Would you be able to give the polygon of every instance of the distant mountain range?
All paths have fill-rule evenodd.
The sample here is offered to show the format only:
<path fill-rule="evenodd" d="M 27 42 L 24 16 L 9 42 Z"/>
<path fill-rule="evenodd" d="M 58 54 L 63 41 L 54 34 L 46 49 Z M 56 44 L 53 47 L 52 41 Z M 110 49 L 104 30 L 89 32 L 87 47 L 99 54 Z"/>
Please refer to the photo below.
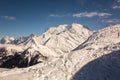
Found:
<path fill-rule="evenodd" d="M 53 51 L 55 52 L 53 53 L 60 54 L 70 52 L 72 50 L 80 44 L 84 42 L 92 33 L 92 31 L 91 31 L 87 28 L 82 25 L 78 24 L 73 24 L 69 26 L 67 25 L 60 25 L 57 27 L 49 28 L 46 32 L 41 35 L 37 35 L 31 34 L 30 36 L 17 38 L 17 39 L 9 37 L 7 37 L 1 38 L 0 43 L 4 45 L 8 44 L 7 45 L 9 46 L 10 45 L 22 46 L 25 49 L 29 48 L 30 47 L 31 47 L 35 49 L 39 49 L 41 53 L 42 52 L 46 52 L 40 49 L 42 48 L 49 49 Z M 49 54 L 51 52 L 50 50 Z"/>
<path fill-rule="evenodd" d="M 50 28 L 45 32 L 41 35 L 37 35 L 31 34 L 30 36 L 17 38 L 7 37 L 1 38 L 0 41 L 0 49 L 1 47 L 0 54 L 1 54 L 0 58 L 2 61 L 0 64 L 2 67 L 2 64 L 6 65 L 6 61 L 8 65 L 10 60 L 16 60 L 14 59 L 22 58 L 17 62 L 20 64 L 16 65 L 14 63 L 6 66 L 12 66 L 10 68 L 18 67 L 26 63 L 27 65 L 22 66 L 28 68 L 23 69 L 23 72 L 18 69 L 16 70 L 20 73 L 18 74 L 23 74 L 24 71 L 27 75 L 31 74 L 32 76 L 35 75 L 31 80 L 119 80 L 120 78 L 120 77 L 116 75 L 119 75 L 120 73 L 118 69 L 120 62 L 119 64 L 120 58 L 120 24 L 118 24 L 111 26 L 106 27 L 100 30 L 94 31 L 92 31 L 88 28 L 80 24 L 73 23 L 72 25 L 66 25 L 68 24 L 62 25 L 57 26 L 59 27 L 54 27 Z M 14 76 L 17 74 L 13 75 L 11 70 L 7 72 L 11 72 L 5 76 L 5 74 L 0 74 L 1 80 L 5 80 L 5 77 Z M 3 59 L 3 53 L 6 53 L 5 57 L 12 55 L 12 57 Z M 19 57 L 16 58 L 16 54 L 18 55 L 19 53 Z M 88 67 L 87 63 L 90 63 L 90 66 Z M 110 55 L 110 57 L 109 58 L 105 55 Z M 11 80 L 15 80 L 13 77 Z M 31 71 L 33 69 L 34 73 Z M 110 64 L 109 60 L 110 61 L 112 62 Z M 119 56 L 114 56 L 116 55 L 118 55 Z M 19 62 L 24 61 L 21 63 Z M 30 66 L 33 65 L 35 65 L 34 66 Z M 38 64 L 36 65 L 33 64 Z M 108 77 L 111 76 L 110 78 Z"/>

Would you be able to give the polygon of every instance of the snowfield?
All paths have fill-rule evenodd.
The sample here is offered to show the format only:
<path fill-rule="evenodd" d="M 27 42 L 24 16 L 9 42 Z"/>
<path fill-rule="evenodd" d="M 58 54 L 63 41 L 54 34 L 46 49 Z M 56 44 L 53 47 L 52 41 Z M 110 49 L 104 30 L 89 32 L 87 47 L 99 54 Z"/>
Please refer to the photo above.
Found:
<path fill-rule="evenodd" d="M 38 63 L 38 64 L 22 68 L 17 68 L 17 66 L 16 66 L 11 69 L 4 68 L 0 68 L 0 80 L 120 80 L 120 29 L 120 24 L 118 24 L 111 26 L 106 27 L 100 30 L 94 32 L 92 31 L 80 24 L 73 23 L 72 25 L 67 25 L 67 24 L 56 27 L 50 28 L 40 36 L 36 35 L 33 34 L 27 37 L 21 37 L 16 39 L 7 37 L 3 38 L 0 39 L 0 49 L 5 48 L 6 53 L 7 57 L 9 55 L 15 55 L 16 52 L 22 52 L 18 54 L 23 54 L 26 50 L 26 54 L 23 59 L 29 59 L 29 62 L 34 56 L 38 55 L 38 60 L 40 59 L 41 60 L 42 58 L 42 62 Z M 1 60 L 2 56 L 0 56 Z M 38 53 L 34 52 L 37 51 Z M 29 64 L 30 63 L 26 64 L 29 65 Z M 37 54 L 40 53 L 39 55 Z M 2 64 L 1 62 L 0 65 Z"/>

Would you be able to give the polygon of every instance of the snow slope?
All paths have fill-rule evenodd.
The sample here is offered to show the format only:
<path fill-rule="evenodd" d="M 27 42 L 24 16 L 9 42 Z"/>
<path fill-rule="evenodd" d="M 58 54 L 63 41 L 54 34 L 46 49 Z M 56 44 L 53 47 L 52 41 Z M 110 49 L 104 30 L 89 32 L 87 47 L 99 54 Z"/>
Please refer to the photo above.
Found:
<path fill-rule="evenodd" d="M 68 25 L 66 24 L 57 26 L 59 27 L 54 27 L 50 28 L 45 32 L 41 35 L 39 36 L 32 34 L 30 36 L 26 37 L 21 37 L 16 39 L 12 42 L 14 45 L 18 45 L 23 46 L 24 50 L 30 47 L 34 48 L 34 49 L 39 51 L 40 52 L 44 55 L 51 56 L 59 56 L 65 53 L 68 53 L 69 52 L 82 43 L 92 34 L 92 31 L 91 31 L 87 28 L 80 24 L 73 23 L 72 25 Z"/>
<path fill-rule="evenodd" d="M 51 50 L 53 50 L 53 48 L 61 50 L 62 52 L 66 52 L 68 54 L 62 54 L 62 55 L 58 57 L 54 57 L 51 59 L 42 63 L 26 68 L 19 69 L 15 68 L 10 70 L 6 70 L 0 69 L 0 74 L 1 80 L 16 80 L 16 75 L 18 76 L 17 78 L 19 79 L 19 76 L 17 75 L 22 75 L 21 79 L 30 80 L 28 79 L 35 80 L 119 80 L 120 78 L 119 74 L 120 74 L 120 49 L 120 34 L 119 36 L 120 30 L 120 24 L 115 25 L 113 26 L 109 26 L 100 30 L 97 31 L 92 34 L 92 32 L 82 26 L 78 24 L 73 24 L 72 27 L 66 28 L 66 24 L 62 29 L 60 28 L 61 31 L 58 33 L 56 32 L 52 34 L 48 34 L 46 31 L 44 34 L 41 38 L 45 38 L 41 42 L 40 44 L 44 44 L 41 46 L 45 46 Z M 57 28 L 53 28 L 53 30 L 50 30 L 50 33 L 54 32 L 55 29 L 55 32 Z M 61 46 L 62 46 L 66 49 L 68 50 L 64 51 Z M 70 42 L 65 41 L 67 40 L 70 41 Z"/>
<path fill-rule="evenodd" d="M 114 44 L 119 42 L 120 40 L 119 41 L 120 37 L 120 34 L 119 36 L 120 32 L 120 24 L 115 24 L 117 25 L 110 26 L 102 29 L 95 32 L 82 44 L 78 46 L 75 50 L 77 49 L 84 48 L 87 46 L 87 47 L 90 46 L 90 48 L 97 49 L 102 48 L 106 46 L 112 44 L 110 43 Z"/>
<path fill-rule="evenodd" d="M 56 28 L 52 28 L 48 29 L 49 30 L 42 35 L 46 38 L 46 42 L 45 40 L 44 45 L 50 48 L 50 49 L 54 49 L 54 50 L 58 52 L 56 53 L 62 53 L 61 52 L 66 53 L 69 52 L 80 44 L 84 42 L 84 41 L 93 33 L 82 25 L 78 24 L 73 23 L 75 24 L 73 24 L 70 26 L 64 25 L 60 25 L 60 26 Z M 62 51 L 60 52 L 58 51 Z"/>

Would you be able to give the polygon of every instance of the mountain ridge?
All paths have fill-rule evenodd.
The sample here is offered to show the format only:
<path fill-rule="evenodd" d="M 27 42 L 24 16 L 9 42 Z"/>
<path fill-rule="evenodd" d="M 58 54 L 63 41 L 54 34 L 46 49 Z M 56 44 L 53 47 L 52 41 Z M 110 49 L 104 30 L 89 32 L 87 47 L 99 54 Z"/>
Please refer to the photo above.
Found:
<path fill-rule="evenodd" d="M 116 79 L 120 79 L 120 77 L 115 75 L 117 75 L 119 75 L 120 73 L 118 70 L 120 58 L 119 59 L 120 55 L 120 38 L 119 34 L 120 30 L 120 24 L 116 24 L 116 25 L 106 27 L 100 30 L 98 30 L 94 32 L 92 32 L 85 28 L 79 27 L 75 25 L 73 29 L 72 28 L 66 29 L 63 25 L 63 28 L 57 31 L 55 29 L 50 32 L 55 33 L 53 34 L 49 34 L 46 32 L 41 36 L 32 36 L 33 41 L 34 39 L 32 46 L 30 47 L 33 47 L 34 43 L 35 42 L 39 42 L 38 44 L 38 48 L 35 49 L 40 52 L 43 56 L 49 58 L 46 60 L 42 59 L 44 60 L 42 62 L 35 65 L 20 69 L 16 68 L 6 71 L 2 71 L 6 73 L 5 74 L 1 73 L 0 74 L 1 79 L 4 80 L 9 78 L 9 80 L 14 80 L 17 78 L 11 78 L 12 75 L 13 77 L 17 74 L 21 74 L 25 73 L 25 75 L 27 75 L 31 74 L 32 75 L 28 77 L 32 80 L 46 80 L 44 79 L 51 80 L 90 80 L 88 79 L 95 80 L 101 80 L 112 79 L 116 76 L 115 80 Z M 19 46 L 23 46 L 23 49 L 26 50 L 25 46 L 31 44 L 32 39 L 28 39 L 27 38 L 28 42 L 24 41 L 28 44 L 19 44 Z M 31 49 L 34 52 L 35 47 Z M 89 75 L 97 75 L 95 76 L 97 77 L 91 76 Z M 90 64 L 90 67 L 88 63 L 92 63 L 93 65 Z M 99 65 L 101 67 L 95 67 Z M 94 69 L 96 73 L 94 74 Z M 113 72 L 114 72 L 114 74 L 110 74 Z M 108 77 L 111 76 L 111 79 Z M 113 56 L 113 57 L 111 56 L 112 54 Z M 109 62 L 112 61 L 112 63 Z M 40 43 L 39 41 L 40 39 Z"/>

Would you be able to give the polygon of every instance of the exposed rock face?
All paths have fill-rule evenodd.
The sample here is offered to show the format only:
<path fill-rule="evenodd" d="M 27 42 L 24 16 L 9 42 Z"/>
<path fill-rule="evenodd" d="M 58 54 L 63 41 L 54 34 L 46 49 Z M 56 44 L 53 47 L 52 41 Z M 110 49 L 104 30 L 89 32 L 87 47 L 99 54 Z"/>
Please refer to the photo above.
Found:
<path fill-rule="evenodd" d="M 38 51 L 41 53 L 39 57 L 43 56 L 42 57 L 43 62 L 26 68 L 21 68 L 19 69 L 15 68 L 8 70 L 6 70 L 0 69 L 0 74 L 1 80 L 14 80 L 19 79 L 18 75 L 22 75 L 20 79 L 31 80 L 119 80 L 120 78 L 119 73 L 120 75 L 120 39 L 119 35 L 120 29 L 120 24 L 116 25 L 107 27 L 97 31 L 91 35 L 89 34 L 93 33 L 86 28 L 83 28 L 83 26 L 78 24 L 73 24 L 71 28 L 66 28 L 65 24 L 61 29 L 61 25 L 58 30 L 56 30 L 57 28 L 52 29 L 48 29 L 51 30 L 48 33 L 46 32 L 38 39 L 35 38 L 35 36 L 32 36 L 33 41 L 35 43 L 40 39 L 42 40 L 37 45 L 37 49 L 36 47 L 33 43 L 31 44 L 31 48 L 27 48 L 23 53 L 22 51 L 22 55 L 24 54 L 26 60 L 27 57 L 28 62 L 32 62 L 33 63 L 31 55 L 35 58 L 35 55 L 40 54 L 36 51 Z M 52 51 L 59 55 L 54 56 L 48 55 L 47 58 L 43 55 L 47 54 Z M 29 41 L 25 44 L 21 44 L 21 46 L 24 45 L 24 46 L 31 43 L 32 42 L 31 38 L 31 40 L 25 39 Z M 49 51 L 44 53 L 44 51 L 49 49 Z M 30 59 L 28 59 L 28 56 L 30 56 Z M 53 49 L 57 49 L 56 51 Z M 41 48 L 45 47 L 44 48 L 44 49 Z M 41 51 L 38 50 L 41 49 Z M 61 47 L 63 46 L 64 48 Z M 43 51 L 42 53 L 40 52 Z M 54 55 L 56 54 L 51 54 Z"/>
<path fill-rule="evenodd" d="M 9 68 L 20 67 L 18 68 L 26 67 L 34 65 L 43 61 L 47 61 L 47 57 L 43 56 L 39 51 L 35 51 L 35 50 L 29 48 L 22 52 L 16 52 L 11 55 L 8 55 L 7 50 L 5 48 L 1 48 L 0 53 L 1 54 L 0 57 L 0 67 L 5 68 Z"/>

